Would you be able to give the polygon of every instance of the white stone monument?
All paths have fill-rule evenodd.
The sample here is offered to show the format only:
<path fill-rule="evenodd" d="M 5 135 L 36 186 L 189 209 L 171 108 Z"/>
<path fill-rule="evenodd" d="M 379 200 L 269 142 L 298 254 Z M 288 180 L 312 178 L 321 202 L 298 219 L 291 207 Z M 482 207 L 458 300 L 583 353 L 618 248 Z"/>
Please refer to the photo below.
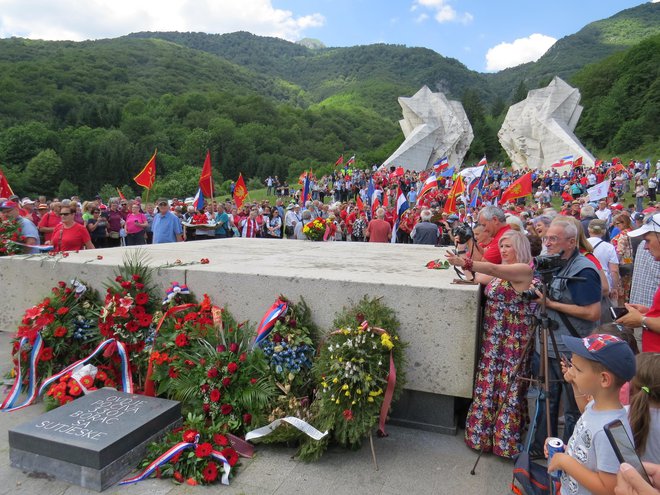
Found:
<path fill-rule="evenodd" d="M 400 166 L 406 169 L 420 171 L 431 167 L 435 161 L 447 156 L 450 166 L 459 167 L 468 150 L 473 138 L 473 131 L 462 104 L 458 101 L 448 100 L 443 93 L 433 93 L 427 86 L 423 86 L 413 97 L 399 97 L 398 101 L 402 108 L 403 118 L 399 122 L 405 137 L 404 141 L 394 153 L 383 163 L 382 167 Z"/>
<path fill-rule="evenodd" d="M 583 166 L 594 167 L 595 158 L 580 142 L 573 132 L 583 109 L 579 104 L 581 96 L 579 90 L 570 86 L 556 75 L 547 87 L 529 91 L 526 99 L 510 107 L 498 135 L 499 140 L 512 162 L 513 168 L 548 169 L 564 157 L 573 155 L 573 159 L 583 157 Z"/>

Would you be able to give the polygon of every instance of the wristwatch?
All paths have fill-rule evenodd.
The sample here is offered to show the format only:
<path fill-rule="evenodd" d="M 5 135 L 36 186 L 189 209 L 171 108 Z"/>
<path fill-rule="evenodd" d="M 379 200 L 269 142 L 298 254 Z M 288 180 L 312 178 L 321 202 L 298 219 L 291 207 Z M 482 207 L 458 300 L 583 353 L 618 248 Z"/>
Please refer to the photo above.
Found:
<path fill-rule="evenodd" d="M 645 315 L 641 320 L 641 325 L 642 329 L 646 330 L 650 330 L 646 323 L 647 318 Z"/>

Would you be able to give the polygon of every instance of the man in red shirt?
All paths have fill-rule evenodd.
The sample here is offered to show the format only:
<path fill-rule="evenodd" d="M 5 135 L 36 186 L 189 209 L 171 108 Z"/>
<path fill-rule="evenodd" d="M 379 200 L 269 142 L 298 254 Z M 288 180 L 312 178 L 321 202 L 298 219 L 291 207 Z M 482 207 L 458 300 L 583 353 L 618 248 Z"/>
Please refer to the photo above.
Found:
<path fill-rule="evenodd" d="M 491 238 L 490 242 L 484 246 L 483 252 L 481 260 L 490 262 L 496 264 L 501 264 L 502 260 L 499 248 L 499 241 L 503 234 L 510 228 L 506 221 L 505 213 L 499 208 L 495 206 L 487 206 L 480 211 L 478 218 L 478 223 Z"/>
<path fill-rule="evenodd" d="M 369 242 L 378 242 L 385 243 L 390 241 L 392 233 L 390 224 L 384 220 L 385 214 L 385 210 L 382 208 L 378 208 L 376 212 L 376 218 L 372 219 L 369 223 L 366 230 L 366 236 L 369 240 Z"/>
<path fill-rule="evenodd" d="M 639 304 L 624 304 L 629 312 L 625 315 L 615 322 L 631 328 L 635 328 L 642 327 L 642 352 L 660 352 L 660 285 L 655 293 L 651 306 L 647 307 Z M 644 247 L 654 258 L 656 262 L 660 261 L 660 212 L 647 219 L 643 226 L 628 233 L 628 237 L 637 237 L 641 236 L 646 242 Z"/>

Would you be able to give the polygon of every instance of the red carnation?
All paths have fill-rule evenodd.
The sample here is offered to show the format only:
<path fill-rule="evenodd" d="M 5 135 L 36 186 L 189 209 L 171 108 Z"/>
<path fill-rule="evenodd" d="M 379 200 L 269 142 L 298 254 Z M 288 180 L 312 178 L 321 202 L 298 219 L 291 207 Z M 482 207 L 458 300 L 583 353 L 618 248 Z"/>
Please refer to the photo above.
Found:
<path fill-rule="evenodd" d="M 221 434 L 218 433 L 213 435 L 213 442 L 218 446 L 222 447 L 226 447 L 229 443 L 227 437 Z"/>
<path fill-rule="evenodd" d="M 246 413 L 244 414 L 243 415 L 243 421 L 245 425 L 250 425 L 251 423 L 252 418 L 251 414 L 247 413 Z"/>
<path fill-rule="evenodd" d="M 215 367 L 211 367 L 207 372 L 207 377 L 210 378 L 214 378 L 218 376 L 218 369 Z"/>
<path fill-rule="evenodd" d="M 54 330 L 53 335 L 55 337 L 61 337 L 65 336 L 68 332 L 67 328 L 63 326 L 59 326 Z"/>
<path fill-rule="evenodd" d="M 136 304 L 140 305 L 144 305 L 148 303 L 149 299 L 149 297 L 147 293 L 141 292 L 137 294 L 136 293 L 135 300 Z"/>
<path fill-rule="evenodd" d="M 61 288 L 65 288 L 66 286 L 66 282 L 62 281 L 60 281 L 59 280 L 58 285 Z"/>
<path fill-rule="evenodd" d="M 227 365 L 227 369 L 229 373 L 236 373 L 238 369 L 238 367 L 237 363 L 233 362 L 231 362 Z"/>
<path fill-rule="evenodd" d="M 213 449 L 211 444 L 207 442 L 203 442 L 205 443 L 201 443 L 196 447 L 195 452 L 196 457 L 201 458 L 207 457 L 212 454 L 211 453 Z"/>
<path fill-rule="evenodd" d="M 239 361 L 241 362 L 245 362 L 247 359 L 247 353 L 243 352 L 239 357 Z"/>
<path fill-rule="evenodd" d="M 342 414 L 347 421 L 351 421 L 353 418 L 353 414 L 351 410 L 347 409 L 345 410 L 344 410 Z"/>
<path fill-rule="evenodd" d="M 195 441 L 197 434 L 198 436 L 198 431 L 190 429 L 185 431 L 184 432 L 182 436 L 183 440 L 183 441 L 188 443 L 192 443 Z"/>
<path fill-rule="evenodd" d="M 221 405 L 221 414 L 225 415 L 229 415 L 233 410 L 233 406 L 229 404 L 225 404 Z"/>
<path fill-rule="evenodd" d="M 258 380 L 255 378 L 251 378 L 250 381 L 251 384 L 256 384 Z"/>
<path fill-rule="evenodd" d="M 139 283 L 139 282 L 135 284 L 135 288 L 138 290 L 140 290 L 144 289 L 145 285 L 143 283 Z"/>
<path fill-rule="evenodd" d="M 65 315 L 69 312 L 69 308 L 65 306 L 63 307 L 62 307 L 57 310 L 57 314 L 61 316 Z"/>
<path fill-rule="evenodd" d="M 133 273 L 132 278 L 135 281 L 139 281 L 140 279 L 141 278 L 139 274 L 134 274 Z"/>
<path fill-rule="evenodd" d="M 175 342 L 176 346 L 180 347 L 184 347 L 188 345 L 189 341 L 187 335 L 183 333 L 179 333 L 175 339 Z"/>
<path fill-rule="evenodd" d="M 216 349 L 218 353 L 219 352 L 224 352 L 226 351 L 226 347 L 223 345 L 218 345 Z"/>
<path fill-rule="evenodd" d="M 125 281 L 120 283 L 121 287 L 125 289 L 130 289 L 132 285 L 133 284 L 129 281 Z"/>
<path fill-rule="evenodd" d="M 222 385 L 225 387 L 229 387 L 229 386 L 231 383 L 231 379 L 230 377 L 226 377 L 222 379 Z"/>
<path fill-rule="evenodd" d="M 220 400 L 221 396 L 221 394 L 219 390 L 217 389 L 213 389 L 210 394 L 210 400 L 215 403 L 216 403 Z"/>
<path fill-rule="evenodd" d="M 238 461 L 239 457 L 236 451 L 232 448 L 227 447 L 229 448 L 226 448 L 221 451 L 221 455 L 226 458 L 229 464 L 233 467 Z"/>
<path fill-rule="evenodd" d="M 41 361 L 48 361 L 52 359 L 53 357 L 53 351 L 52 347 L 47 347 L 42 350 L 40 358 Z"/>
<path fill-rule="evenodd" d="M 217 465 L 213 462 L 209 462 L 203 470 L 202 473 L 203 477 L 206 482 L 210 483 L 216 480 L 218 475 Z"/>
<path fill-rule="evenodd" d="M 178 471 L 174 471 L 173 476 L 173 477 L 177 482 L 182 483 L 183 481 L 183 475 Z"/>
<path fill-rule="evenodd" d="M 231 343 L 229 346 L 229 348 L 230 352 L 235 353 L 237 353 L 239 348 L 238 344 L 236 343 Z"/>

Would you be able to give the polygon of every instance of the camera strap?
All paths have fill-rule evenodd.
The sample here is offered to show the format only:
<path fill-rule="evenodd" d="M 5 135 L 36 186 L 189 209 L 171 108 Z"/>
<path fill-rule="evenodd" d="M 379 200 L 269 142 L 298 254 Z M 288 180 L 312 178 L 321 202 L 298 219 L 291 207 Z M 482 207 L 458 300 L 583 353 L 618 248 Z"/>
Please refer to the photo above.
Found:
<path fill-rule="evenodd" d="M 562 321 L 572 336 L 578 338 L 582 338 L 578 333 L 577 331 L 568 318 L 565 314 L 557 311 L 556 313 L 559 315 Z"/>

